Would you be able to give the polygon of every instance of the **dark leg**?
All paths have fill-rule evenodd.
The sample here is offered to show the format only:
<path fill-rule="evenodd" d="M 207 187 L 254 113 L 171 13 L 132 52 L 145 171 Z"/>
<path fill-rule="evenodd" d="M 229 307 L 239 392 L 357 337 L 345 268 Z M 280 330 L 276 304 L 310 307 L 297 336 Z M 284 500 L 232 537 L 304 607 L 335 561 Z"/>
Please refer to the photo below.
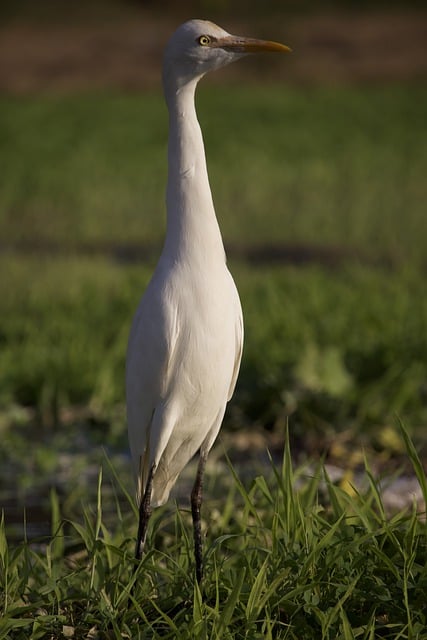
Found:
<path fill-rule="evenodd" d="M 140 560 L 143 553 L 146 537 L 149 519 L 152 513 L 151 504 L 152 482 L 155 468 L 152 466 L 149 472 L 144 494 L 139 507 L 139 522 L 136 546 L 135 551 L 135 559 Z"/>
<path fill-rule="evenodd" d="M 200 457 L 195 481 L 191 495 L 191 503 L 193 523 L 196 567 L 196 577 L 199 585 L 202 579 L 203 573 L 202 545 L 201 524 L 201 509 L 203 486 L 203 477 L 207 456 L 207 454 L 201 454 Z"/>

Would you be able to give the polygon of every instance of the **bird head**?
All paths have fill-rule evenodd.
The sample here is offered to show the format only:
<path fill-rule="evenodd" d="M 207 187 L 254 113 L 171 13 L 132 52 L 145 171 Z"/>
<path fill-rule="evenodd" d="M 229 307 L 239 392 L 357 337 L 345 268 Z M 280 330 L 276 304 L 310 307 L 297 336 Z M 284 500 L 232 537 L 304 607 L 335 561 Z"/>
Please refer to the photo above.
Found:
<path fill-rule="evenodd" d="M 249 53 L 264 52 L 290 52 L 290 48 L 285 45 L 275 42 L 232 35 L 217 25 L 209 21 L 199 20 L 190 20 L 179 27 L 171 37 L 166 47 L 164 57 L 164 77 L 179 87 L 193 80 L 199 80 L 205 73 L 223 67 Z"/>

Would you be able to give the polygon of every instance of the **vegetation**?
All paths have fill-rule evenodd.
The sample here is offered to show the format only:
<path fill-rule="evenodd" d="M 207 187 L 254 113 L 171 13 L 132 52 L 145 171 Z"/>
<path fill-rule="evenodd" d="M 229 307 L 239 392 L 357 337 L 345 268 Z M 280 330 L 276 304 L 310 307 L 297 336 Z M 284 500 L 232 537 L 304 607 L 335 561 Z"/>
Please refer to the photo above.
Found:
<path fill-rule="evenodd" d="M 194 580 L 189 512 L 158 509 L 153 517 L 152 545 L 139 566 L 134 566 L 128 519 L 117 500 L 114 526 L 106 527 L 103 519 L 102 472 L 99 476 L 97 500 L 84 510 L 83 522 L 62 520 L 56 493 L 51 494 L 52 538 L 38 550 L 26 543 L 16 548 L 9 548 L 2 523 L 0 530 L 0 605 L 3 615 L 0 621 L 0 638 L 189 638 L 277 638 L 302 640 L 316 638 L 377 638 L 426 639 L 425 593 L 427 586 L 427 528 L 417 517 L 416 509 L 389 518 L 384 510 L 379 487 L 366 465 L 367 488 L 364 492 L 344 491 L 331 482 L 321 464 L 313 474 L 301 468 L 294 474 L 288 445 L 281 468 L 273 466 L 245 487 L 236 476 L 216 507 L 210 500 L 206 548 L 206 576 L 200 590 Z M 403 427 L 402 435 L 426 500 L 427 486 L 421 464 Z M 126 512 L 135 512 L 130 498 Z"/>
<path fill-rule="evenodd" d="M 270 427 L 294 411 L 293 429 L 330 425 L 335 429 L 389 424 L 396 412 L 411 426 L 425 424 L 427 361 L 425 265 L 426 237 L 423 233 L 427 139 L 422 125 L 427 99 L 425 89 L 322 90 L 302 91 L 264 87 L 262 94 L 231 90 L 201 92 L 199 109 L 206 137 L 213 190 L 222 227 L 245 310 L 246 342 L 242 371 L 230 422 L 239 425 L 257 421 Z M 0 229 L 5 251 L 1 257 L 0 312 L 2 363 L 0 370 L 0 401 L 5 412 L 14 404 L 36 407 L 39 423 L 57 423 L 59 407 L 89 404 L 106 419 L 123 400 L 124 351 L 131 317 L 160 250 L 164 230 L 163 197 L 165 179 L 166 112 L 158 96 L 92 96 L 0 100 L 4 165 L 0 202 Z M 318 254 L 323 262 L 297 268 L 268 262 L 288 246 L 296 258 Z M 241 260 L 244 255 L 266 256 L 265 264 Z M 147 263 L 132 265 L 136 257 Z"/>
<path fill-rule="evenodd" d="M 241 294 L 246 318 L 246 347 L 238 388 L 226 422 L 234 428 L 255 424 L 272 429 L 291 414 L 293 435 L 312 429 L 325 433 L 327 426 L 334 432 L 352 427 L 359 432 L 368 428 L 370 441 L 378 428 L 391 424 L 398 413 L 420 433 L 426 417 L 425 390 L 427 351 L 427 339 L 424 329 L 427 316 L 427 289 L 425 281 L 415 271 L 393 274 L 358 266 L 345 266 L 336 273 L 316 267 L 302 269 L 275 267 L 253 268 L 240 264 L 234 270 Z M 0 323 L 3 337 L 0 394 L 6 422 L 8 413 L 13 417 L 16 405 L 35 408 L 37 424 L 47 427 L 60 424 L 60 409 L 87 405 L 97 420 L 113 421 L 124 398 L 124 360 L 130 323 L 137 300 L 149 277 L 150 268 L 138 266 L 125 267 L 112 264 L 101 258 L 61 258 L 45 260 L 7 256 L 1 260 L 3 273 L 9 274 L 0 284 L 2 312 Z M 119 414 L 124 434 L 123 414 Z"/>
<path fill-rule="evenodd" d="M 135 573 L 132 559 L 135 518 L 128 461 L 121 453 L 126 447 L 123 376 L 126 342 L 131 318 L 160 250 L 164 231 L 163 196 L 166 173 L 166 113 L 159 95 L 100 95 L 0 99 L 2 178 L 0 186 L 0 434 L 0 479 L 3 487 L 15 485 L 14 503 L 23 504 L 29 490 L 50 493 L 51 535 L 39 537 L 28 529 L 25 541 L 9 520 L 4 489 L 0 494 L 7 511 L 0 530 L 0 638 L 299 638 L 425 638 L 426 528 L 417 511 L 386 515 L 379 483 L 369 461 L 365 466 L 366 487 L 357 490 L 331 483 L 322 465 L 292 468 L 288 447 L 283 467 L 252 469 L 248 480 L 229 469 L 208 479 L 206 579 L 201 592 L 194 586 L 189 514 L 169 507 L 154 513 L 150 550 Z M 209 86 L 200 91 L 199 102 L 216 205 L 245 314 L 246 341 L 240 380 L 224 426 L 245 433 L 266 428 L 283 438 L 283 426 L 289 421 L 293 450 L 310 458 L 329 446 L 331 455 L 340 433 L 348 465 L 351 449 L 381 450 L 381 465 L 395 455 L 410 460 L 426 499 L 425 475 L 413 444 L 422 451 L 427 413 L 427 306 L 425 222 L 427 139 L 424 123 L 427 91 L 414 87 L 373 89 L 296 89 L 262 86 L 262 91 L 226 89 L 218 93 Z M 98 468 L 100 444 L 110 453 L 96 495 L 89 490 Z M 397 413 L 408 427 L 398 437 L 394 428 Z"/>
<path fill-rule="evenodd" d="M 227 87 L 219 92 L 203 85 L 198 94 L 199 113 L 205 136 L 211 180 L 220 223 L 227 243 L 238 246 L 265 243 L 298 243 L 347 248 L 376 263 L 418 264 L 426 258 L 423 233 L 425 185 L 424 170 L 427 158 L 427 144 L 424 121 L 427 92 L 424 88 L 340 89 L 295 90 L 288 87 L 263 87 L 262 91 Z M 50 97 L 28 99 L 4 98 L 0 101 L 1 143 L 4 162 L 0 202 L 0 236 L 10 244 L 53 246 L 57 251 L 86 247 L 92 249 L 124 243 L 160 244 L 164 228 L 164 187 L 166 179 L 167 113 L 160 95 L 126 96 L 105 94 L 56 98 Z"/>

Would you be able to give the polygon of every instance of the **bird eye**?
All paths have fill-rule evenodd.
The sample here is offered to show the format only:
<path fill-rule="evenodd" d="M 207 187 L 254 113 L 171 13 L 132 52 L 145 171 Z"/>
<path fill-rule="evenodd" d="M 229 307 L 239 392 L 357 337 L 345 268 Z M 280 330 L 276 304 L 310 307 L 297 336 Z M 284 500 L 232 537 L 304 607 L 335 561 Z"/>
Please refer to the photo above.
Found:
<path fill-rule="evenodd" d="M 206 35 L 203 35 L 199 37 L 198 41 L 201 46 L 205 46 L 209 45 L 211 41 L 210 37 Z"/>

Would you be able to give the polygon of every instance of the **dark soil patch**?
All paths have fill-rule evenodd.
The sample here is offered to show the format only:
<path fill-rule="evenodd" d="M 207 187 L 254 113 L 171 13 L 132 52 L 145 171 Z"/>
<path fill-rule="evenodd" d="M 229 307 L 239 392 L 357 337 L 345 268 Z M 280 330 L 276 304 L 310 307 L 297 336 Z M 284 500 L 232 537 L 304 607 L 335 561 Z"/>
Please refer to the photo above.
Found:
<path fill-rule="evenodd" d="M 261 56 L 251 63 L 233 66 L 209 81 L 232 81 L 238 76 L 245 76 L 245 81 L 265 79 L 303 84 L 406 82 L 422 82 L 427 78 L 427 58 L 424 51 L 427 38 L 427 11 L 413 9 L 384 11 L 335 12 L 327 11 L 317 15 L 280 14 L 278 19 L 252 22 L 232 20 L 223 25 L 231 32 L 273 38 L 289 44 L 295 50 L 292 56 Z M 95 89 L 147 90 L 160 87 L 160 68 L 164 44 L 181 19 L 170 15 L 161 15 L 142 9 L 136 13 L 124 14 L 118 19 L 106 18 L 99 20 L 61 22 L 15 19 L 0 26 L 0 91 L 18 94 L 41 91 L 54 92 Z"/>

